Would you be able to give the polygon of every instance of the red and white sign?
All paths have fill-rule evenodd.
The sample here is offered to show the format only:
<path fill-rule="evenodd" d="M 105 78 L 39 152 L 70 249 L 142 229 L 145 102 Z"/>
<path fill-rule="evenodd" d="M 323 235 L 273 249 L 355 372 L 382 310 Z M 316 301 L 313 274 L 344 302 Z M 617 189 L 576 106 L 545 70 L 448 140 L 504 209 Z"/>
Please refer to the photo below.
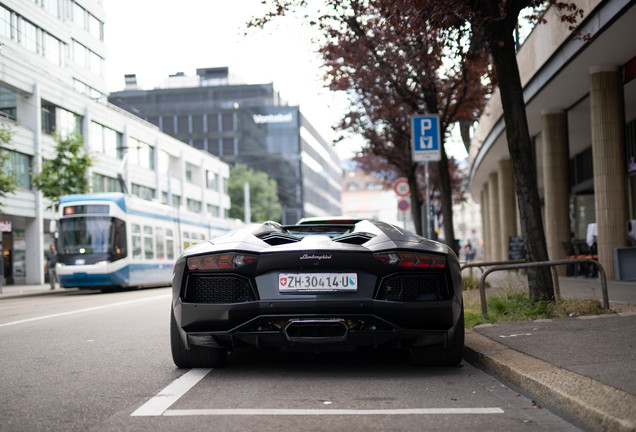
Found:
<path fill-rule="evenodd" d="M 11 232 L 12 230 L 12 225 L 11 221 L 0 221 L 0 232 Z"/>
<path fill-rule="evenodd" d="M 409 210 L 410 206 L 410 201 L 406 199 L 400 199 L 398 202 L 398 208 L 400 211 L 405 212 Z"/>
<path fill-rule="evenodd" d="M 393 183 L 393 188 L 396 194 L 401 197 L 407 197 L 410 193 L 410 189 L 407 178 L 399 178 Z"/>

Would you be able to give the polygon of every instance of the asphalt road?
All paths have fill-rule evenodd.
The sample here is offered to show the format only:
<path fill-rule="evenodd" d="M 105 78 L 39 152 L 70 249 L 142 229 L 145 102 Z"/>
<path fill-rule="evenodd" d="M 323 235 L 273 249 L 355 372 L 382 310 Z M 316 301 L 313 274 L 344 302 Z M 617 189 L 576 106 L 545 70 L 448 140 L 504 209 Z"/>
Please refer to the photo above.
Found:
<path fill-rule="evenodd" d="M 313 355 L 244 350 L 231 354 L 229 368 L 178 370 L 172 362 L 169 345 L 169 289 L 155 289 L 104 294 L 96 292 L 62 292 L 44 296 L 4 299 L 0 301 L 0 430 L 4 432 L 19 431 L 137 431 L 153 430 L 224 431 L 369 431 L 476 430 L 573 431 L 579 429 L 488 375 L 466 363 L 461 368 L 419 368 L 411 366 L 403 354 L 391 352 L 344 353 Z"/>

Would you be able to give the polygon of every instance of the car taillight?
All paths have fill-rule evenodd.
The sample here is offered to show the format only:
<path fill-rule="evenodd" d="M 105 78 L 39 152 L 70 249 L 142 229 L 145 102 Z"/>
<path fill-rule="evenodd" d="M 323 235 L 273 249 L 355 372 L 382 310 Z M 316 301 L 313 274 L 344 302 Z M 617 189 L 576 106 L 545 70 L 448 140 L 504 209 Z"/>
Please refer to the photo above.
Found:
<path fill-rule="evenodd" d="M 255 262 L 259 256 L 248 254 L 235 253 L 223 253 L 188 257 L 187 264 L 189 270 L 221 270 L 237 268 Z"/>
<path fill-rule="evenodd" d="M 415 268 L 445 268 L 446 264 L 446 260 L 445 256 L 426 254 L 407 251 L 394 251 L 390 252 L 374 253 L 374 258 L 391 265 L 395 265 L 400 267 Z"/>

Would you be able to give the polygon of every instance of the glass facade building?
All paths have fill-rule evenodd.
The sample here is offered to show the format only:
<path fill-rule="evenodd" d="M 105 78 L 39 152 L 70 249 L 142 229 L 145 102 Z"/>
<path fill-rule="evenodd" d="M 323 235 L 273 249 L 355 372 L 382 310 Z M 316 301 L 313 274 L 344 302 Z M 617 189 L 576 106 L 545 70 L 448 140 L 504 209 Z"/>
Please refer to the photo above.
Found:
<path fill-rule="evenodd" d="M 182 74 L 171 76 L 164 87 L 151 90 L 138 90 L 134 74 L 126 77 L 127 86 L 123 91 L 111 93 L 110 102 L 158 126 L 161 130 L 192 146 L 217 156 L 231 165 L 243 163 L 256 170 L 265 172 L 277 182 L 279 199 L 283 208 L 281 219 L 282 224 L 291 224 L 306 216 L 340 215 L 341 171 L 338 156 L 332 147 L 312 126 L 302 114 L 298 106 L 287 106 L 282 104 L 272 84 L 246 85 L 228 84 L 228 68 L 208 68 L 197 70 L 197 77 L 187 77 Z"/>

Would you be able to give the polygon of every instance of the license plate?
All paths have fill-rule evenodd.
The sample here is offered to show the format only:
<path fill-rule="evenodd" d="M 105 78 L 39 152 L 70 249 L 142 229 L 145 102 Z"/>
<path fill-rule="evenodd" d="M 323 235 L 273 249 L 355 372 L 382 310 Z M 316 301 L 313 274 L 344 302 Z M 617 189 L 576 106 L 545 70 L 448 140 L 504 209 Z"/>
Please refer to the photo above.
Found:
<path fill-rule="evenodd" d="M 357 273 L 281 273 L 279 276 L 279 292 L 283 293 L 286 292 L 356 292 L 358 286 Z"/>

